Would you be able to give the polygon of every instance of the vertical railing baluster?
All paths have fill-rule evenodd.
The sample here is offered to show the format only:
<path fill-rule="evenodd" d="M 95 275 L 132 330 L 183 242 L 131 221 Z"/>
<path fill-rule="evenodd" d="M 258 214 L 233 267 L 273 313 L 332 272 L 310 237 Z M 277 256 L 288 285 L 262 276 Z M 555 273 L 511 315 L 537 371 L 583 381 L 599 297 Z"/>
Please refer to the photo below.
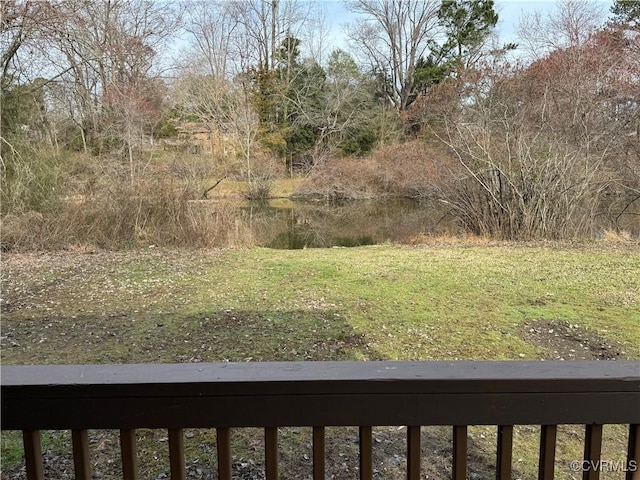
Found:
<path fill-rule="evenodd" d="M 265 468 L 266 480 L 277 480 L 278 476 L 278 431 L 277 427 L 267 427 L 265 430 Z"/>
<path fill-rule="evenodd" d="M 407 426 L 407 480 L 419 480 L 420 476 L 420 426 Z"/>
<path fill-rule="evenodd" d="M 138 480 L 138 468 L 136 442 L 136 431 L 133 429 L 122 429 L 120 432 L 120 441 L 123 470 L 123 480 Z"/>
<path fill-rule="evenodd" d="M 359 426 L 359 446 L 360 456 L 359 460 L 360 472 L 360 480 L 372 480 L 373 475 L 372 446 L 372 426 Z"/>
<path fill-rule="evenodd" d="M 453 476 L 452 474 L 454 480 L 466 480 L 467 468 L 467 426 L 454 426 L 453 429 Z"/>
<path fill-rule="evenodd" d="M 89 449 L 88 430 L 72 430 L 72 445 L 76 480 L 91 480 L 91 469 Z"/>
<path fill-rule="evenodd" d="M 640 480 L 640 425 L 636 424 L 631 424 L 629 429 L 628 450 L 627 454 L 626 473 L 625 480 Z"/>
<path fill-rule="evenodd" d="M 313 427 L 312 435 L 313 437 L 313 480 L 325 480 L 325 427 Z"/>
<path fill-rule="evenodd" d="M 170 463 L 171 479 L 174 480 L 186 480 L 185 451 L 183 429 L 177 428 L 168 430 L 169 440 Z"/>
<path fill-rule="evenodd" d="M 218 470 L 218 476 L 219 480 L 232 480 L 232 465 L 231 458 L 230 435 L 230 428 L 219 428 L 216 430 L 217 440 Z"/>
<path fill-rule="evenodd" d="M 602 436 L 602 425 L 598 424 L 587 424 L 585 430 L 584 461 L 583 480 L 599 480 L 599 463 L 601 454 Z"/>
<path fill-rule="evenodd" d="M 501 425 L 497 427 L 497 448 L 496 471 L 496 480 L 511 480 L 512 461 L 513 439 L 513 426 L 509 425 Z"/>
<path fill-rule="evenodd" d="M 27 480 L 44 480 L 44 470 L 41 443 L 41 435 L 39 430 L 23 430 L 23 441 L 25 457 Z"/>
<path fill-rule="evenodd" d="M 554 478 L 556 441 L 557 429 L 557 425 L 541 425 L 539 460 L 538 480 L 553 480 Z"/>

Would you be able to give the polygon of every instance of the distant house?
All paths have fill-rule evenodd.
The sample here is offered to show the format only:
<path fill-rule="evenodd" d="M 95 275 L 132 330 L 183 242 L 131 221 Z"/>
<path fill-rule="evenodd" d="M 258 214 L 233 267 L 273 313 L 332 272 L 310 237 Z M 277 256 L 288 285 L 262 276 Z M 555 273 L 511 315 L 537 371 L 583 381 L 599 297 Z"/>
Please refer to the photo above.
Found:
<path fill-rule="evenodd" d="M 222 133 L 214 126 L 201 122 L 185 122 L 177 125 L 178 136 L 177 140 L 165 141 L 165 148 L 180 150 L 186 151 L 193 154 L 207 154 L 216 157 L 226 157 L 233 154 L 234 150 L 233 146 L 233 142 L 230 135 Z"/>

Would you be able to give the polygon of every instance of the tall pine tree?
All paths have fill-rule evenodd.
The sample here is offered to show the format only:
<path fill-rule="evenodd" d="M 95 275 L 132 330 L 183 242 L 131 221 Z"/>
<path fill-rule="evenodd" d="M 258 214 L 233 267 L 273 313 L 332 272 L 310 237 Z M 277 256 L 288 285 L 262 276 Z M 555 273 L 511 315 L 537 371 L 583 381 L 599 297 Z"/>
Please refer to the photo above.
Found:
<path fill-rule="evenodd" d="M 472 56 L 482 44 L 498 22 L 498 15 L 494 9 L 494 0 L 444 0 L 438 13 L 441 24 L 444 28 L 447 39 L 443 47 L 446 56 L 454 58 L 461 63 L 464 58 Z"/>
<path fill-rule="evenodd" d="M 640 30 L 640 1 L 636 0 L 615 0 L 611 8 L 611 11 L 614 15 L 614 22 L 627 25 L 630 28 L 634 30 Z"/>

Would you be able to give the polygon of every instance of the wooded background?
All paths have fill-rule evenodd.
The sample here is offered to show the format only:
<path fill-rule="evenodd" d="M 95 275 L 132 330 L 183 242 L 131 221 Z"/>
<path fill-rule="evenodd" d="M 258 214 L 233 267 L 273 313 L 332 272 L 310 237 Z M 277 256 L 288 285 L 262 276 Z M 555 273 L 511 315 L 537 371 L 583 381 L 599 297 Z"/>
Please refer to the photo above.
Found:
<path fill-rule="evenodd" d="M 334 185 L 366 183 L 381 196 L 435 197 L 446 203 L 462 225 L 472 233 L 507 239 L 568 238 L 586 234 L 595 218 L 605 214 L 615 228 L 619 217 L 630 213 L 640 196 L 640 2 L 616 0 L 608 13 L 597 3 L 563 0 L 552 14 L 532 13 L 520 19 L 518 45 L 501 43 L 495 32 L 498 17 L 493 0 L 353 0 L 345 3 L 355 20 L 346 27 L 350 50 L 331 49 L 330 28 L 320 2 L 269 0 L 167 2 L 138 0 L 77 0 L 55 1 L 8 0 L 1 2 L 1 138 L 3 248 L 48 248 L 72 242 L 112 245 L 135 244 L 163 231 L 164 243 L 227 243 L 212 233 L 221 227 L 188 203 L 219 178 L 234 178 L 248 182 L 248 197 L 268 197 L 273 179 L 299 175 L 309 176 L 307 187 L 329 198 L 356 198 L 358 193 Z M 25 243 L 24 229 L 35 221 L 41 230 L 38 245 Z"/>

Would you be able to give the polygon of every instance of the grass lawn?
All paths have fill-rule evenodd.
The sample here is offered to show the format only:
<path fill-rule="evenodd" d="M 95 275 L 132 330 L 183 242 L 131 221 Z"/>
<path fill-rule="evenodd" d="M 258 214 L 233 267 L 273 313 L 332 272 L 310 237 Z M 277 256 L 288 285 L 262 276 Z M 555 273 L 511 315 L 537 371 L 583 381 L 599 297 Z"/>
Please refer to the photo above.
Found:
<path fill-rule="evenodd" d="M 258 361 L 269 360 L 387 360 L 640 359 L 640 250 L 637 245 L 588 244 L 579 246 L 499 245 L 411 246 L 379 246 L 288 251 L 261 249 L 215 251 L 147 250 L 97 253 L 7 254 L 2 257 L 2 364 L 19 364 Z M 523 426 L 516 432 L 514 466 L 521 478 L 536 478 L 537 428 Z M 559 444 L 558 478 L 573 478 L 567 460 L 580 457 L 581 427 L 568 427 L 560 433 Z M 282 467 L 286 479 L 298 476 L 306 460 L 295 453 L 307 443 L 308 432 L 288 429 L 281 435 L 293 453 Z M 495 453 L 494 428 L 472 427 L 470 450 L 482 458 Z M 623 430 L 611 427 L 602 457 L 613 460 L 625 452 Z M 205 447 L 211 433 L 196 431 L 191 433 L 191 456 L 204 463 L 211 455 Z M 21 453 L 16 438 L 6 433 L 3 437 L 3 470 L 10 469 Z M 446 457 L 451 434 L 436 428 L 424 437 Z M 336 433 L 339 442 L 327 450 L 344 448 L 348 459 L 357 447 L 349 429 Z M 167 446 L 150 433 L 142 433 L 143 456 Z M 395 454 L 380 459 L 381 478 L 396 478 Z M 249 437 L 239 436 L 237 447 L 244 458 L 260 450 Z M 387 429 L 378 431 L 377 444 L 391 447 L 399 434 Z M 424 469 L 437 479 L 441 460 L 433 459 Z M 45 437 L 45 445 L 55 450 L 65 434 Z M 328 468 L 337 468 L 336 478 L 355 478 L 357 460 L 349 477 L 328 459 Z M 163 471 L 163 460 L 151 461 L 150 472 Z"/>

